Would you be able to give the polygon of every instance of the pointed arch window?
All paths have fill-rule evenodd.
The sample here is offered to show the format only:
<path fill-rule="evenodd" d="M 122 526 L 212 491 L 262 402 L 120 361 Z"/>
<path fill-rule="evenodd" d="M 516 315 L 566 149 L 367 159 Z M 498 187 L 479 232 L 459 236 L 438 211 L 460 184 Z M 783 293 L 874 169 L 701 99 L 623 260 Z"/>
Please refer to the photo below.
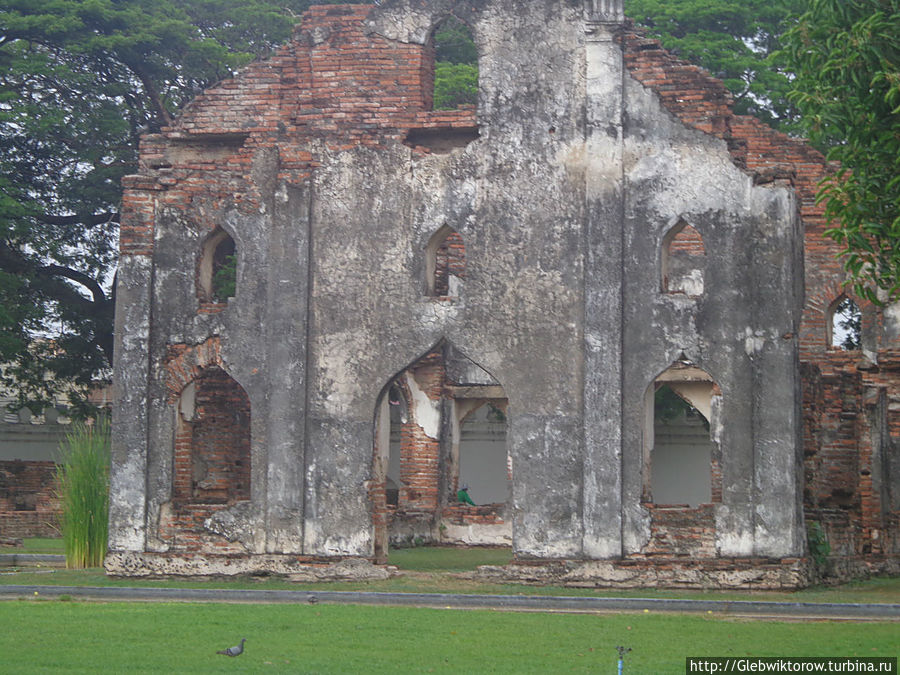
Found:
<path fill-rule="evenodd" d="M 207 238 L 202 247 L 197 277 L 198 281 L 198 292 L 201 302 L 208 303 L 224 303 L 236 294 L 236 277 L 237 247 L 232 237 L 222 227 L 217 227 Z"/>
<path fill-rule="evenodd" d="M 701 297 L 704 292 L 704 280 L 706 269 L 706 252 L 702 236 L 698 230 L 682 220 L 670 229 L 663 239 L 661 254 L 661 291 L 664 293 L 685 295 L 689 297 Z"/>
<path fill-rule="evenodd" d="M 434 537 L 450 542 L 497 543 L 498 536 L 511 536 L 511 522 L 506 517 L 512 490 L 512 467 L 507 443 L 508 401 L 502 385 L 488 372 L 443 340 L 396 374 L 381 392 L 375 406 L 374 453 L 370 496 L 372 503 L 375 557 L 386 559 L 389 541 L 396 543 L 420 537 L 427 541 Z M 459 494 L 467 487 L 469 502 Z M 448 527 L 434 527 L 445 522 Z"/>
<path fill-rule="evenodd" d="M 251 444 L 250 439 L 250 402 L 245 390 L 219 366 L 208 366 L 200 371 L 194 379 L 183 388 L 177 404 L 178 419 L 175 442 L 175 465 L 174 488 L 175 498 L 181 503 L 223 504 L 250 499 Z"/>
<path fill-rule="evenodd" d="M 826 339 L 829 349 L 850 351 L 860 349 L 861 343 L 861 312 L 857 304 L 847 296 L 842 294 L 829 307 L 826 323 Z"/>
<path fill-rule="evenodd" d="M 644 406 L 644 501 L 659 504 L 697 507 L 702 504 L 721 501 L 721 484 L 720 451 L 711 427 L 718 425 L 721 406 L 721 391 L 709 374 L 687 361 L 678 361 L 658 376 L 648 388 Z"/>

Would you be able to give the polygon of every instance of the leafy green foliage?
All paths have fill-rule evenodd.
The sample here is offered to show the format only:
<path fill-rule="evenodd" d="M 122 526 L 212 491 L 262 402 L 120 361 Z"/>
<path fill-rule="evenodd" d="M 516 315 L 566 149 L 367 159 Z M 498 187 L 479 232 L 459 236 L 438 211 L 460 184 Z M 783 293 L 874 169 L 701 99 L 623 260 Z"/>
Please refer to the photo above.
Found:
<path fill-rule="evenodd" d="M 704 428 L 709 432 L 709 422 L 691 405 L 666 384 L 663 384 L 656 389 L 654 396 L 654 421 L 659 422 L 666 423 L 678 418 L 682 418 L 689 414 L 695 414 L 700 416 L 702 420 Z"/>
<path fill-rule="evenodd" d="M 629 0 L 626 4 L 627 14 L 661 41 L 664 46 L 686 60 L 703 67 L 716 77 L 722 79 L 734 96 L 736 113 L 754 115 L 773 127 L 790 130 L 796 120 L 796 113 L 787 97 L 790 87 L 789 74 L 785 69 L 778 51 L 780 38 L 789 16 L 799 13 L 805 6 L 806 0 L 747 0 L 740 2 L 733 0 Z"/>
<path fill-rule="evenodd" d="M 822 183 L 818 198 L 823 203 L 832 228 L 827 233 L 842 246 L 843 261 L 857 294 L 874 302 L 900 299 L 900 38 L 900 0 L 810 0 L 808 9 L 786 36 L 786 59 L 797 75 L 792 96 L 802 114 L 802 124 L 811 141 L 842 166 Z"/>
<path fill-rule="evenodd" d="M 433 105 L 434 109 L 455 109 L 465 105 L 476 105 L 478 94 L 478 53 L 470 29 L 463 23 L 453 17 L 448 17 L 436 29 L 434 34 L 435 62 L 434 96 Z"/>
<path fill-rule="evenodd" d="M 690 410 L 690 406 L 668 386 L 664 384 L 657 388 L 654 394 L 654 420 L 661 422 L 667 422 L 685 415 L 686 411 Z"/>
<path fill-rule="evenodd" d="M 837 306 L 833 314 L 833 341 L 837 341 L 837 346 L 844 350 L 855 350 L 861 347 L 861 313 L 858 306 L 850 298 L 844 298 Z"/>
<path fill-rule="evenodd" d="M 218 301 L 223 302 L 229 298 L 234 296 L 236 291 L 236 255 L 232 254 L 225 257 L 223 264 L 214 272 L 213 279 L 213 295 Z"/>
<path fill-rule="evenodd" d="M 58 391 L 69 391 L 73 404 L 82 403 L 96 378 L 108 376 L 112 353 L 113 295 L 122 176 L 136 171 L 139 134 L 169 125 L 178 111 L 200 91 L 234 72 L 236 68 L 287 40 L 300 12 L 313 3 L 302 0 L 7 0 L 0 8 L 0 316 L 0 363 L 5 364 L 0 383 L 17 393 L 16 406 L 28 405 L 36 411 L 51 404 Z"/>
<path fill-rule="evenodd" d="M 463 105 L 473 105 L 477 103 L 478 87 L 478 65 L 458 64 L 443 62 L 439 62 L 435 64 L 434 109 L 455 109 Z"/>
<path fill-rule="evenodd" d="M 436 62 L 444 62 L 456 64 L 462 64 L 477 65 L 478 59 L 478 54 L 471 31 L 466 24 L 453 17 L 447 17 L 436 29 L 434 33 L 435 58 Z"/>
<path fill-rule="evenodd" d="M 61 445 L 57 474 L 58 488 L 62 511 L 61 526 L 66 556 L 66 566 L 72 568 L 98 567 L 102 564 L 107 548 L 109 495 L 110 443 L 110 428 L 108 418 L 102 415 L 91 425 L 77 423 Z"/>

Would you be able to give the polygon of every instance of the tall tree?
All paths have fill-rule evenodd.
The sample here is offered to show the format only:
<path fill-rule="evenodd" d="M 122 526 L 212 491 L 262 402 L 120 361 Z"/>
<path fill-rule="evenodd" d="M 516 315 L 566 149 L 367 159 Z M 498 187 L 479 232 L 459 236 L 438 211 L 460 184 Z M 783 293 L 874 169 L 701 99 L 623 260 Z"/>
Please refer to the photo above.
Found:
<path fill-rule="evenodd" d="M 112 348 L 113 285 L 122 176 L 135 171 L 139 134 L 170 124 L 177 112 L 198 92 L 229 75 L 242 64 L 287 40 L 298 15 L 312 3 L 308 0 L 5 0 L 0 7 L 0 364 L 0 382 L 17 393 L 17 405 L 45 408 L 59 390 L 71 390 L 73 404 L 80 404 L 95 378 L 109 370 Z"/>
<path fill-rule="evenodd" d="M 781 63 L 779 53 L 780 37 L 787 26 L 787 19 L 805 9 L 806 0 L 627 0 L 626 13 L 638 24 L 646 28 L 651 35 L 658 37 L 664 46 L 686 60 L 703 67 L 716 77 L 722 79 L 734 96 L 736 113 L 755 115 L 771 126 L 790 130 L 796 120 L 796 114 L 787 96 L 790 86 L 790 77 Z"/>
<path fill-rule="evenodd" d="M 6 0 L 0 7 L 0 323 L 0 384 L 17 393 L 14 406 L 46 407 L 60 390 L 69 390 L 72 403 L 80 407 L 97 376 L 108 373 L 112 355 L 113 282 L 122 176 L 136 170 L 138 136 L 170 124 L 181 108 L 200 91 L 234 72 L 236 68 L 286 40 L 298 16 L 312 4 L 350 4 L 352 0 L 33 0 Z M 443 30 L 439 45 L 451 73 L 439 76 L 442 95 L 450 102 L 472 102 L 478 69 L 462 62 L 475 60 L 472 39 L 460 25 L 453 24 Z"/>
<path fill-rule="evenodd" d="M 793 97 L 803 115 L 802 124 L 812 141 L 842 168 L 823 182 L 819 195 L 833 227 L 827 233 L 843 246 L 843 261 L 858 294 L 873 301 L 900 300 L 900 0 L 809 0 L 809 8 L 785 37 L 788 62 L 796 74 Z"/>

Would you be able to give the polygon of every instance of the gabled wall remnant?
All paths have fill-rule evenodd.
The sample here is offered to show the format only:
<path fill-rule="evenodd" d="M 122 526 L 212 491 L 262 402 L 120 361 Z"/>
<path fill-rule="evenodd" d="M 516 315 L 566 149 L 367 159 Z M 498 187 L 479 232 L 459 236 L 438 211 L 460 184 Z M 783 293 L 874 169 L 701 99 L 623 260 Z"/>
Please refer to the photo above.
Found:
<path fill-rule="evenodd" d="M 127 574 L 283 570 L 348 556 L 383 561 L 393 540 L 511 544 L 517 562 L 502 574 L 523 579 L 560 577 L 573 583 L 798 586 L 809 580 L 804 516 L 822 523 L 848 568 L 897 564 L 895 371 L 896 316 L 864 306 L 859 352 L 830 350 L 823 327 L 843 281 L 812 194 L 825 165 L 818 153 L 732 111 L 724 86 L 630 30 L 619 1 L 387 0 L 380 4 L 311 7 L 289 45 L 198 97 L 173 127 L 143 138 L 140 174 L 126 179 L 117 316 L 117 376 L 110 571 Z M 708 502 L 677 504 L 655 501 L 653 393 L 665 383 L 709 424 Z M 479 52 L 479 97 L 476 109 L 432 111 L 433 27 L 450 14 L 470 26 Z M 245 450 L 202 453 L 188 500 L 177 445 L 213 375 L 236 397 L 228 424 L 246 434 Z M 505 454 L 507 499 L 467 506 L 456 499 L 467 465 L 466 427 L 472 419 L 505 447 L 481 445 L 480 465 L 501 494 Z M 212 243 L 224 231 L 237 250 L 235 295 L 211 304 L 203 289 Z"/>

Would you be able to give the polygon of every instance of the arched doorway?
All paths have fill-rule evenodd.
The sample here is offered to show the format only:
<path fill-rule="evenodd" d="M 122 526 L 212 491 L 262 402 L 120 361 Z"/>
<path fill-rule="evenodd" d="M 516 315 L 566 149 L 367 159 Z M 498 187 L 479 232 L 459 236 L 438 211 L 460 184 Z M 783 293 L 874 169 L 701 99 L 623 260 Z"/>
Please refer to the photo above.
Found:
<path fill-rule="evenodd" d="M 372 489 L 371 494 L 376 559 L 386 561 L 390 547 L 422 544 L 511 545 L 511 524 L 507 514 L 511 493 L 512 470 L 506 442 L 507 400 L 502 386 L 487 372 L 444 341 L 395 375 L 382 391 L 376 406 Z"/>

